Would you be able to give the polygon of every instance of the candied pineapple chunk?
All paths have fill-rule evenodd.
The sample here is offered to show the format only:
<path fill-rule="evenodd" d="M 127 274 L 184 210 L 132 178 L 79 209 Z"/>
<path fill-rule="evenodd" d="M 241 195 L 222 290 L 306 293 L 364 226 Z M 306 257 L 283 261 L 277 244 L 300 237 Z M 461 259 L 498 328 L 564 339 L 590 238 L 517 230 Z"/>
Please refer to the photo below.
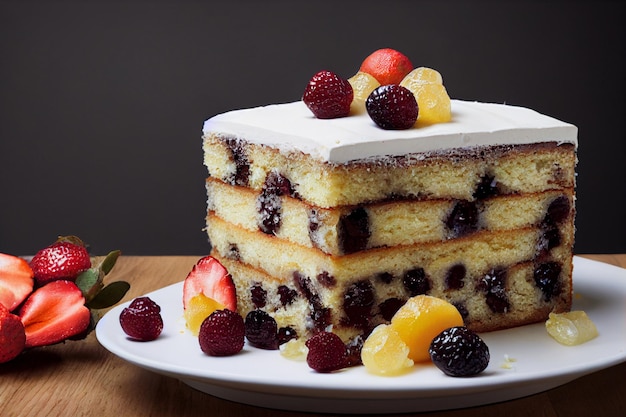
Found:
<path fill-rule="evenodd" d="M 441 74 L 436 70 L 424 67 L 413 69 L 402 81 L 400 85 L 409 89 L 415 95 L 418 105 L 419 112 L 417 122 L 418 125 L 424 125 L 447 122 L 451 120 L 451 101 L 446 89 L 443 85 Z"/>
<path fill-rule="evenodd" d="M 353 89 L 353 100 L 351 104 L 351 113 L 361 113 L 365 112 L 365 101 L 374 89 L 381 85 L 372 75 L 359 71 L 352 77 L 347 80 L 351 85 Z"/>
<path fill-rule="evenodd" d="M 550 313 L 548 319 L 545 324 L 549 335 L 555 339 L 559 343 L 570 346 L 578 345 L 586 342 L 598 336 L 598 332 L 596 326 L 584 311 L 573 311 L 564 313 Z"/>
<path fill-rule="evenodd" d="M 279 346 L 280 354 L 284 357 L 291 360 L 298 361 L 306 361 L 308 349 L 305 344 L 304 338 L 297 338 L 287 341 L 289 342 L 284 343 Z"/>
<path fill-rule="evenodd" d="M 202 322 L 212 313 L 217 310 L 226 308 L 223 305 L 213 299 L 206 296 L 201 293 L 191 298 L 184 312 L 184 316 L 186 323 L 186 325 L 193 335 L 198 335 Z"/>
<path fill-rule="evenodd" d="M 409 358 L 416 362 L 430 361 L 430 356 L 428 350 L 433 339 L 444 330 L 452 327 L 464 325 L 462 317 L 457 308 L 445 300 L 436 297 L 424 295 L 419 295 L 409 299 L 396 313 L 391 320 L 391 326 L 410 349 Z"/>
<path fill-rule="evenodd" d="M 442 76 L 439 72 L 433 69 L 425 67 L 420 67 L 413 70 L 402 79 L 400 85 L 409 89 L 413 91 L 413 88 L 423 84 L 443 84 Z"/>
<path fill-rule="evenodd" d="M 400 337 L 396 331 L 389 325 L 381 324 L 374 329 L 364 342 L 361 352 L 361 359 L 366 369 L 373 374 L 388 376 L 398 375 L 410 369 L 415 363 L 408 357 L 409 353 L 409 348 Z"/>

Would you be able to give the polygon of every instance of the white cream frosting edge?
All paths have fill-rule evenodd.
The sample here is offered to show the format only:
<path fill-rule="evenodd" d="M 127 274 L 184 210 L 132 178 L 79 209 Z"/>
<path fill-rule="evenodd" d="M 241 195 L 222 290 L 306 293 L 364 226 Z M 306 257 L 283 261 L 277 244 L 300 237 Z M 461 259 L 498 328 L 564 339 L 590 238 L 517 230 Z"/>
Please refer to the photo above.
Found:
<path fill-rule="evenodd" d="M 203 128 L 203 135 L 215 134 L 243 139 L 248 142 L 274 147 L 284 152 L 299 151 L 328 162 L 342 163 L 354 160 L 422 153 L 477 146 L 526 144 L 548 142 L 571 143 L 577 146 L 577 127 L 527 108 L 500 104 L 452 100 L 452 121 L 404 130 L 385 130 L 376 126 L 366 113 L 340 118 L 323 120 L 316 119 L 302 101 L 231 111 L 220 114 L 205 121 Z"/>

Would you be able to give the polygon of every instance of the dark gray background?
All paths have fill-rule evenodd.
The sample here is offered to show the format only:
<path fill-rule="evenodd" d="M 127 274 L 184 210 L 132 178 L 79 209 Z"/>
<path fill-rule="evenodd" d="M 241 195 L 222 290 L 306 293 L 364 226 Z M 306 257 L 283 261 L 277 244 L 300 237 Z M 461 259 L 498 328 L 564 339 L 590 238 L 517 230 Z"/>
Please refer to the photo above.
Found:
<path fill-rule="evenodd" d="M 363 58 L 379 47 L 392 47 L 407 54 L 415 65 L 438 68 L 452 98 L 523 105 L 579 126 L 579 179 L 576 253 L 626 253 L 626 171 L 624 33 L 625 16 L 622 2 L 585 1 L 469 2 L 435 1 L 313 1 L 305 2 L 281 1 L 166 2 L 59 2 L 1 1 L 0 6 L 0 253 L 29 254 L 63 234 L 77 234 L 90 243 L 97 254 L 119 247 L 126 254 L 204 254 L 210 249 L 203 231 L 205 196 L 200 134 L 204 119 L 231 109 L 299 99 L 311 74 L 327 68 L 349 78 L 357 70 Z"/>

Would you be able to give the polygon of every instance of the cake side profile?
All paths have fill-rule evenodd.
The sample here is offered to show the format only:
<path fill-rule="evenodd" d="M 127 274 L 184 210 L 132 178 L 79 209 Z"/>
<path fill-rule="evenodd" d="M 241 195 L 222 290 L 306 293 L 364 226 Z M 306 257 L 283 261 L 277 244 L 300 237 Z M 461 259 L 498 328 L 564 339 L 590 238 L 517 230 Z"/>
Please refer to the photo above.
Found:
<path fill-rule="evenodd" d="M 504 105 L 452 101 L 452 121 L 434 126 L 430 137 L 426 127 L 400 131 L 383 131 L 361 116 L 320 121 L 301 111 L 302 102 L 271 107 L 282 123 L 267 117 L 267 108 L 233 111 L 205 122 L 204 140 L 205 162 L 209 170 L 207 231 L 215 255 L 234 276 L 241 313 L 260 308 L 272 314 L 280 325 L 308 334 L 330 326 L 346 340 L 388 320 L 399 306 L 410 297 L 424 292 L 450 301 L 462 312 L 467 327 L 477 331 L 490 331 L 544 320 L 549 312 L 567 311 L 571 305 L 572 248 L 574 240 L 576 140 L 576 128 L 531 111 Z M 344 147 L 329 149 L 327 143 L 349 143 L 356 159 L 347 160 Z M 438 141 L 454 137 L 462 146 L 447 148 Z M 403 139 L 419 150 L 402 155 Z M 357 130 L 370 153 L 354 145 Z M 470 116 L 489 109 L 489 115 L 475 120 Z M 311 122 L 321 125 L 315 130 L 308 127 Z M 313 146 L 317 133 L 323 138 Z M 359 128 L 347 129 L 360 121 Z"/>
<path fill-rule="evenodd" d="M 449 99 L 439 72 L 423 67 L 413 69 L 404 55 L 390 49 L 377 51 L 349 81 L 325 70 L 313 75 L 300 101 L 226 112 L 206 120 L 203 127 L 204 163 L 208 170 L 206 231 L 212 246 L 211 254 L 231 273 L 237 295 L 237 308 L 242 315 L 269 315 L 282 332 L 308 341 L 330 330 L 352 348 L 358 348 L 374 328 L 382 324 L 393 326 L 395 314 L 404 314 L 425 297 L 441 300 L 471 332 L 493 331 L 546 320 L 551 312 L 569 311 L 572 299 L 572 251 L 574 240 L 577 127 L 523 107 Z M 399 57 L 390 73 L 386 67 L 386 55 Z"/>

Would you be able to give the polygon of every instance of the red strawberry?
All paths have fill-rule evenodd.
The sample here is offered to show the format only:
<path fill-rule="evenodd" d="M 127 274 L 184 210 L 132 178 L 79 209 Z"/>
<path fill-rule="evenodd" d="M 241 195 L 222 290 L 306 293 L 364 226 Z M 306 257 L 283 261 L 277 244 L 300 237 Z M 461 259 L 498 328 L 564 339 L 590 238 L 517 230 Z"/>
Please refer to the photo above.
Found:
<path fill-rule="evenodd" d="M 349 113 L 354 94 L 352 86 L 348 81 L 329 71 L 320 71 L 312 77 L 305 89 L 302 100 L 318 119 L 328 119 L 347 116 Z"/>
<path fill-rule="evenodd" d="M 24 350 L 26 338 L 24 327 L 19 317 L 11 313 L 7 308 L 0 304 L 0 364 L 7 362 L 15 358 Z"/>
<path fill-rule="evenodd" d="M 91 262 L 90 257 L 86 249 L 82 244 L 78 244 L 62 238 L 50 246 L 39 251 L 31 260 L 30 265 L 34 272 L 36 281 L 39 285 L 43 285 L 51 281 L 58 280 L 67 280 L 74 281 L 79 274 L 91 267 Z"/>
<path fill-rule="evenodd" d="M 90 323 L 91 317 L 90 310 L 84 305 L 85 300 L 81 291 L 72 281 L 58 280 L 49 283 L 39 288 L 30 295 L 19 310 L 19 316 L 26 330 L 26 348 L 55 344 L 85 331 Z"/>
<path fill-rule="evenodd" d="M 0 253 L 0 304 L 10 311 L 14 310 L 32 291 L 34 283 L 33 276 L 33 272 L 26 260 L 14 256 Z"/>
<path fill-rule="evenodd" d="M 183 291 L 183 305 L 185 309 L 190 299 L 201 293 L 216 301 L 231 311 L 237 311 L 237 306 L 236 289 L 231 276 L 223 265 L 216 259 L 211 256 L 207 256 L 200 259 L 189 273 L 184 282 Z"/>

